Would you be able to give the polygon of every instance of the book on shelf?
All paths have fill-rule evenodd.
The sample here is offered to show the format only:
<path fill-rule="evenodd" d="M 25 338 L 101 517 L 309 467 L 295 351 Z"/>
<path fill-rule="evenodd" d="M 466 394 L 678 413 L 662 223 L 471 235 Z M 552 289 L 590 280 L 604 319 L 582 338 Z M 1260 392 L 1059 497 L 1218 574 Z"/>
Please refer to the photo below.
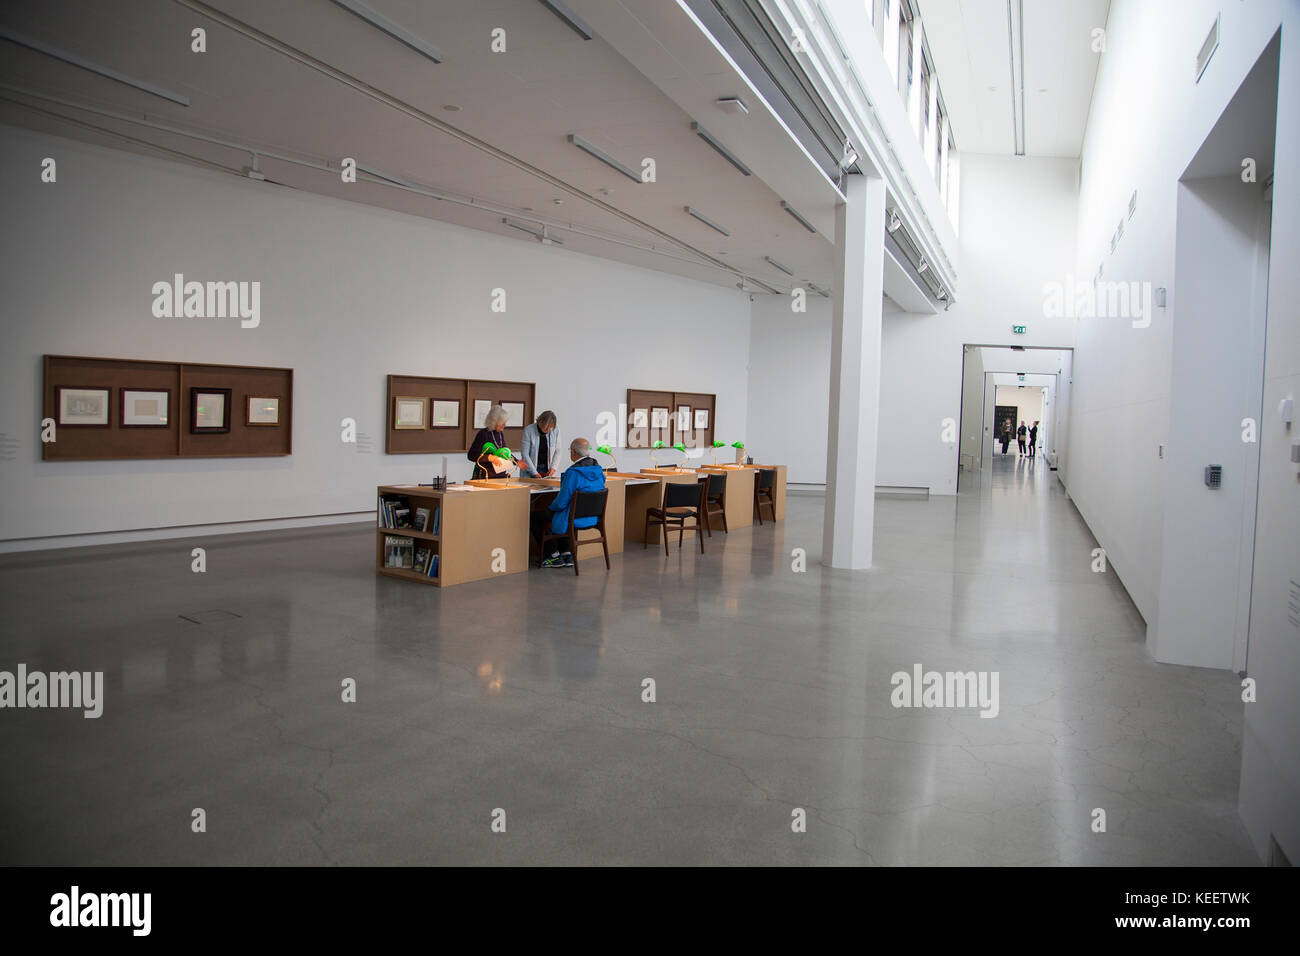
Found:
<path fill-rule="evenodd" d="M 429 508 L 423 507 L 417 507 L 414 527 L 416 531 L 429 532 L 431 513 Z"/>
<path fill-rule="evenodd" d="M 431 523 L 430 533 L 436 534 L 440 534 L 440 527 L 441 505 L 435 507 Z"/>
<path fill-rule="evenodd" d="M 385 557 L 384 566 L 388 568 L 399 568 L 412 569 L 414 560 L 414 539 L 409 537 L 391 536 L 385 536 Z"/>
<path fill-rule="evenodd" d="M 435 552 L 432 556 L 428 566 L 427 576 L 431 578 L 436 578 L 438 575 L 440 560 L 440 555 Z"/>
<path fill-rule="evenodd" d="M 412 512 L 409 500 L 403 496 L 384 495 L 380 497 L 379 518 L 381 527 L 395 529 L 402 529 L 413 528 Z"/>
<path fill-rule="evenodd" d="M 417 573 L 424 574 L 430 566 L 431 558 L 431 550 L 427 547 L 416 548 L 413 569 Z"/>

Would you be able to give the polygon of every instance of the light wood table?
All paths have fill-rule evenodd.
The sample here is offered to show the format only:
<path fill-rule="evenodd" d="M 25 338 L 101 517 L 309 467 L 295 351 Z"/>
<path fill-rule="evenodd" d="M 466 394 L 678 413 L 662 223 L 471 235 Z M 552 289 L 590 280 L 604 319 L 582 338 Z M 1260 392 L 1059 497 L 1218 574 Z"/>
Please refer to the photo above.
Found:
<path fill-rule="evenodd" d="M 478 484 L 450 485 L 443 491 L 412 485 L 378 486 L 379 496 L 401 496 L 409 501 L 412 516 L 418 507 L 441 510 L 438 534 L 413 529 L 384 527 L 382 508 L 378 514 L 376 557 L 378 574 L 445 587 L 505 574 L 520 573 L 528 568 L 528 522 L 530 486 L 512 482 L 497 481 Z M 416 548 L 429 547 L 439 555 L 439 576 L 431 578 L 410 569 L 384 567 L 385 538 L 389 536 L 413 538 Z"/>
<path fill-rule="evenodd" d="M 605 517 L 605 530 L 608 550 L 611 555 L 622 552 L 624 548 L 625 520 L 625 496 L 627 479 L 608 473 L 605 480 L 608 492 Z M 539 509 L 549 505 L 561 484 L 561 478 L 521 478 L 516 481 L 530 485 L 534 508 Z M 599 542 L 579 544 L 576 559 L 603 558 L 603 553 Z M 584 529 L 577 529 L 579 539 Z"/>
<path fill-rule="evenodd" d="M 719 466 L 705 466 L 698 469 L 699 474 L 726 474 L 726 486 L 725 515 L 728 531 L 747 527 L 753 523 L 754 490 L 758 472 L 750 466 L 721 465 Z M 710 525 L 712 530 L 721 530 L 721 520 L 713 518 Z"/>

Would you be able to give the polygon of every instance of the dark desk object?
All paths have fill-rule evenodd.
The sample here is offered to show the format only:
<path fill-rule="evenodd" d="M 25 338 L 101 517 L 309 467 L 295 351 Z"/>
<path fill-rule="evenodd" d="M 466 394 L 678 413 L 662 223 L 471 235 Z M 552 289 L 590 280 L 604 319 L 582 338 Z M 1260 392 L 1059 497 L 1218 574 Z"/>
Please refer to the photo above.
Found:
<path fill-rule="evenodd" d="M 645 535 L 643 539 L 643 549 L 648 546 L 649 530 L 651 526 L 663 526 L 665 554 L 668 555 L 668 537 L 671 527 L 676 526 L 679 532 L 679 551 L 682 545 L 687 519 L 695 519 L 691 529 L 695 531 L 700 544 L 701 553 L 704 553 L 704 536 L 701 532 L 708 482 L 708 477 L 702 477 L 692 483 L 665 483 L 661 507 L 647 509 Z"/>
<path fill-rule="evenodd" d="M 762 506 L 767 505 L 771 510 L 773 523 L 777 520 L 776 515 L 775 485 L 777 473 L 775 469 L 758 469 L 758 479 L 755 484 L 754 501 L 754 512 L 761 526 L 762 522 Z"/>
<path fill-rule="evenodd" d="M 721 515 L 722 529 L 724 533 L 729 533 L 726 514 L 727 472 L 708 472 L 704 516 L 706 530 L 710 538 L 712 519 L 714 515 Z"/>
<path fill-rule="evenodd" d="M 600 543 L 607 570 L 611 569 L 605 527 L 605 515 L 608 498 L 608 488 L 600 491 L 574 493 L 568 512 L 568 519 L 566 531 L 558 534 L 548 530 L 542 535 L 539 552 L 539 567 L 546 553 L 546 546 L 549 541 L 567 537 L 574 560 L 573 566 L 576 577 L 579 573 L 578 553 L 580 545 Z M 575 528 L 576 519 L 596 517 L 598 522 L 593 526 L 586 528 Z M 578 538 L 578 531 L 596 531 L 599 537 Z"/>

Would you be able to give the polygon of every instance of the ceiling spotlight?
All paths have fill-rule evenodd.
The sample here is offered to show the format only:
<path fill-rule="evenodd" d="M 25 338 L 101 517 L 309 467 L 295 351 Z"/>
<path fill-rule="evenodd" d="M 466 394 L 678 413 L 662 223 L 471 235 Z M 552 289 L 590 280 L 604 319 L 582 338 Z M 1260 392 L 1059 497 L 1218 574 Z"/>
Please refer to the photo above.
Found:
<path fill-rule="evenodd" d="M 590 27 L 563 3 L 558 0 L 540 0 L 540 2 L 565 23 L 576 33 L 585 40 L 591 40 L 593 35 Z"/>
<path fill-rule="evenodd" d="M 939 300 L 943 300 L 947 298 L 947 294 L 946 289 L 941 286 L 938 291 L 936 298 Z"/>
<path fill-rule="evenodd" d="M 551 237 L 547 231 L 547 227 L 543 226 L 539 229 L 526 224 L 517 222 L 508 218 L 502 218 L 502 223 L 512 228 L 528 233 L 544 245 L 563 245 L 562 241 Z"/>
<path fill-rule="evenodd" d="M 400 25 L 378 13 L 357 0 L 332 0 L 336 4 L 436 64 L 441 63 L 444 57 L 440 51 Z"/>
<path fill-rule="evenodd" d="M 716 100 L 716 105 L 725 112 L 735 115 L 746 115 L 750 112 L 743 100 L 738 97 L 724 97 Z"/>
<path fill-rule="evenodd" d="M 764 256 L 764 260 L 774 267 L 793 278 L 794 272 L 786 266 L 769 256 Z"/>
<path fill-rule="evenodd" d="M 891 211 L 887 231 L 892 234 L 900 228 L 902 224 L 900 219 L 896 212 Z"/>
<path fill-rule="evenodd" d="M 725 228 L 709 217 L 690 206 L 683 207 L 687 213 L 698 220 L 721 234 L 725 236 L 730 236 L 730 232 Z"/>
<path fill-rule="evenodd" d="M 801 224 L 804 228 L 813 233 L 817 232 L 816 228 L 803 216 L 790 206 L 787 201 L 781 200 L 781 207 Z"/>
<path fill-rule="evenodd" d="M 575 134 L 571 134 L 566 138 L 575 146 L 629 178 L 638 184 L 642 182 L 641 176 L 635 171 L 629 167 Z"/>
<path fill-rule="evenodd" d="M 923 256 L 917 268 L 918 274 L 922 274 L 929 269 L 929 265 L 927 260 Z"/>
<path fill-rule="evenodd" d="M 853 167 L 859 160 L 859 155 L 850 142 L 846 141 L 844 147 L 842 158 L 840 162 L 840 167 L 842 171 L 847 171 Z"/>
<path fill-rule="evenodd" d="M 118 71 L 70 52 L 0 26 L 0 38 L 62 61 L 72 65 L 185 107 L 189 107 L 190 101 L 188 97 L 143 80 Z"/>
<path fill-rule="evenodd" d="M 747 176 L 751 175 L 750 169 L 737 157 L 732 153 L 714 136 L 696 122 L 692 122 L 691 127 L 698 135 L 702 139 L 740 172 Z"/>

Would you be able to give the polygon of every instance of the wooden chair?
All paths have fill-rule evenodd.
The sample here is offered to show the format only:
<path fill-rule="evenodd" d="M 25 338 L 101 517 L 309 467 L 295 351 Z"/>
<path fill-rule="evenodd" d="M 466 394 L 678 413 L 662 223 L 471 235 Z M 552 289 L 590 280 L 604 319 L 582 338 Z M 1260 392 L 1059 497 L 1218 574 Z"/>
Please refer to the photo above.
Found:
<path fill-rule="evenodd" d="M 704 553 L 704 536 L 701 532 L 708 482 L 705 476 L 693 484 L 668 482 L 664 484 L 664 494 L 661 508 L 647 508 L 643 548 L 648 547 L 649 529 L 652 525 L 662 526 L 665 554 L 669 554 L 668 537 L 671 525 L 679 528 L 679 551 L 682 546 L 687 519 L 693 518 L 695 523 L 691 528 L 697 535 L 702 553 Z"/>
<path fill-rule="evenodd" d="M 574 561 L 573 566 L 576 577 L 579 573 L 578 564 L 578 549 L 580 544 L 597 543 L 601 544 L 607 570 L 611 569 L 610 564 L 605 525 L 605 516 L 608 494 L 608 488 L 597 492 L 578 492 L 574 494 L 568 512 L 567 531 L 558 534 L 547 530 L 541 538 L 539 553 L 539 567 L 544 559 L 547 542 L 567 537 Z M 575 520 L 596 516 L 597 521 L 594 526 L 583 528 L 575 527 Z M 581 531 L 596 531 L 599 536 L 579 540 L 576 534 Z"/>
<path fill-rule="evenodd" d="M 775 522 L 775 497 L 774 490 L 776 474 L 776 469 L 760 469 L 755 482 L 754 499 L 754 511 L 760 525 L 763 523 L 761 509 L 765 504 L 771 508 L 773 522 Z"/>
<path fill-rule="evenodd" d="M 722 519 L 722 529 L 725 533 L 729 533 L 726 516 L 726 486 L 727 476 L 725 472 L 708 474 L 708 479 L 704 514 L 706 530 L 710 538 L 712 518 L 715 514 L 720 514 Z"/>

